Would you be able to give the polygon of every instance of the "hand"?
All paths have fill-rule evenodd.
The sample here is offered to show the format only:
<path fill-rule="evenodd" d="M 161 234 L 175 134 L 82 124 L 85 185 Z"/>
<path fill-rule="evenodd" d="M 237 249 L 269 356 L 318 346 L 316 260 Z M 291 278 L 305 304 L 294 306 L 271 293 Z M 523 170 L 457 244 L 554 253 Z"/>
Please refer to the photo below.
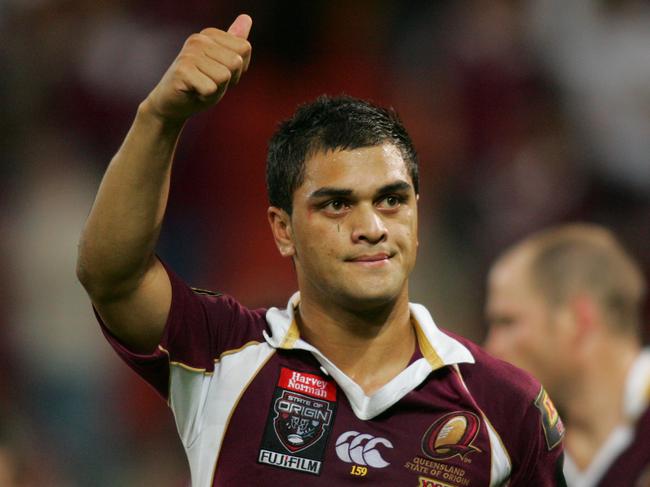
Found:
<path fill-rule="evenodd" d="M 192 115 L 210 107 L 219 101 L 230 86 L 237 84 L 242 74 L 247 71 L 250 62 L 252 47 L 247 40 L 253 20 L 247 15 L 240 14 L 226 32 L 215 28 L 207 28 L 189 37 L 177 57 L 168 69 L 158 84 L 148 96 L 145 103 L 149 110 L 163 121 L 172 123 L 183 122 Z"/>

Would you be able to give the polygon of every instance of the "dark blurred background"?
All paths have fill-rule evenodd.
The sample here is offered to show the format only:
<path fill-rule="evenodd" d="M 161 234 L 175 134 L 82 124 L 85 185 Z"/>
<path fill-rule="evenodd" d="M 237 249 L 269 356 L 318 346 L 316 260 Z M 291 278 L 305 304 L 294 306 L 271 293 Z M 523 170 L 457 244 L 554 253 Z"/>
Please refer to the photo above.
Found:
<path fill-rule="evenodd" d="M 137 106 L 161 76 L 188 35 L 207 26 L 226 28 L 239 11 L 253 16 L 253 61 L 249 73 L 217 108 L 193 119 L 187 126 L 178 151 L 170 204 L 159 252 L 190 284 L 233 294 L 249 307 L 283 305 L 295 287 L 291 266 L 277 255 L 266 221 L 264 175 L 266 143 L 278 121 L 290 115 L 298 104 L 323 93 L 357 95 L 397 109 L 411 134 L 421 159 L 420 240 L 419 266 L 412 279 L 412 299 L 428 306 L 438 324 L 481 342 L 486 329 L 482 316 L 485 275 L 490 262 L 503 248 L 531 231 L 560 222 L 579 220 L 601 223 L 613 229 L 650 274 L 650 4 L 640 0 L 419 0 L 296 1 L 114 0 L 0 0 L 0 266 L 3 282 L 0 298 L 0 486 L 182 487 L 189 484 L 186 462 L 167 406 L 114 356 L 100 335 L 86 296 L 74 276 L 77 238 L 104 169 L 126 133 Z"/>

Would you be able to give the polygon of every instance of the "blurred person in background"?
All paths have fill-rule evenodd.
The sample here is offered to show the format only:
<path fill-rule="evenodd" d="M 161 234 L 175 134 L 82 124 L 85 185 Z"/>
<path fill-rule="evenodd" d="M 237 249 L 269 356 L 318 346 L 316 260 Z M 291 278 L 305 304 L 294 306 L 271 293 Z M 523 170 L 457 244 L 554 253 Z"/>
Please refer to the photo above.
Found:
<path fill-rule="evenodd" d="M 485 345 L 489 352 L 528 371 L 540 380 L 556 403 L 567 428 L 566 441 L 565 475 L 568 485 L 576 487 L 611 486 L 647 487 L 650 482 L 650 349 L 641 347 L 641 315 L 646 286 L 642 272 L 614 235 L 604 227 L 590 224 L 571 224 L 548 229 L 532 235 L 509 249 L 498 258 L 489 273 L 486 310 L 489 327 Z"/>
<path fill-rule="evenodd" d="M 183 126 L 189 117 L 214 105 L 248 68 L 252 48 L 247 41 L 252 19 L 241 14 L 226 32 L 211 28 L 190 36 L 162 80 L 142 103 L 124 143 L 108 167 L 81 238 L 77 271 L 96 309 L 106 336 L 121 357 L 169 400 L 189 462 L 194 486 L 286 483 L 356 485 L 362 476 L 378 485 L 413 483 L 459 485 L 564 485 L 561 469 L 563 427 L 544 389 L 526 374 L 490 357 L 469 341 L 439 330 L 424 307 L 408 303 L 408 277 L 416 262 L 418 185 L 417 158 L 404 128 L 392 112 L 351 97 L 321 98 L 299 110 L 279 127 L 270 144 L 267 175 L 271 204 L 267 214 L 277 249 L 294 263 L 300 294 L 293 295 L 286 310 L 248 310 L 227 295 L 190 288 L 154 255 L 167 201 L 173 155 Z"/>

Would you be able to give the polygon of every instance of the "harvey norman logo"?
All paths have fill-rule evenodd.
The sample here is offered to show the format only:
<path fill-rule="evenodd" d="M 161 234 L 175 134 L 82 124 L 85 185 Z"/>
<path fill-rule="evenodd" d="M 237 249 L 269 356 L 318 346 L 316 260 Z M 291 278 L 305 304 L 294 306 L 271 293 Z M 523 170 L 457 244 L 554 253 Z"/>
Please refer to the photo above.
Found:
<path fill-rule="evenodd" d="M 315 375 L 291 370 L 283 367 L 278 385 L 286 389 L 306 394 L 316 398 L 332 401 L 336 399 L 336 387 L 332 382 Z"/>

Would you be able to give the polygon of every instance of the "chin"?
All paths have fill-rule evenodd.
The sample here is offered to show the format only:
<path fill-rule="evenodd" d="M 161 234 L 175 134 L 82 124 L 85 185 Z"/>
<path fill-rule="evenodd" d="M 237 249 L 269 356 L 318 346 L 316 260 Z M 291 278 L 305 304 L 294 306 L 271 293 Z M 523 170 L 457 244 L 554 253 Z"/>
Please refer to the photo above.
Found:
<path fill-rule="evenodd" d="M 388 289 L 372 289 L 367 288 L 346 292 L 341 296 L 342 300 L 347 308 L 358 311 L 367 311 L 375 309 L 381 309 L 394 304 L 399 299 L 402 294 L 402 290 Z"/>

